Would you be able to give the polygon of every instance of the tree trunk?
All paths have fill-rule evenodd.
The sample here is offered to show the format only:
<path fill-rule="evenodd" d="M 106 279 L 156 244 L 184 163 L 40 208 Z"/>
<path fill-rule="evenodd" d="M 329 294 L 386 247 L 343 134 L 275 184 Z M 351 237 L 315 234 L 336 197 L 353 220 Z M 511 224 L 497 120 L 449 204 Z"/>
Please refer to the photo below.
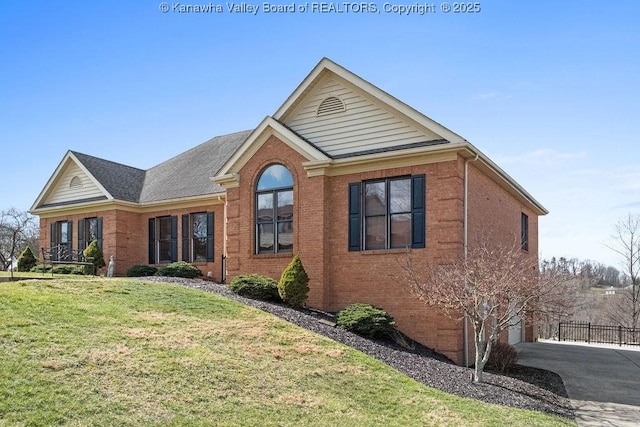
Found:
<path fill-rule="evenodd" d="M 484 327 L 482 327 L 476 331 L 475 338 L 475 361 L 473 379 L 474 382 L 478 383 L 483 381 L 483 374 L 484 368 L 488 359 L 487 355 L 487 351 L 490 349 L 489 342 L 486 340 Z"/>

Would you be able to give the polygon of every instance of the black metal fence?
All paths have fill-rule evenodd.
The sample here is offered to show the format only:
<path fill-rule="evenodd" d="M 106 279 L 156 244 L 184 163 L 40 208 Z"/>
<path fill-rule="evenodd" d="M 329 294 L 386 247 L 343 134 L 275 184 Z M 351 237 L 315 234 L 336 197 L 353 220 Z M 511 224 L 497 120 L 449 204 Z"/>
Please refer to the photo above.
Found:
<path fill-rule="evenodd" d="M 590 343 L 597 343 L 636 346 L 640 345 L 640 329 L 621 327 L 623 326 L 600 325 L 596 325 L 586 322 L 560 322 L 558 330 L 558 341 L 578 341 Z"/>

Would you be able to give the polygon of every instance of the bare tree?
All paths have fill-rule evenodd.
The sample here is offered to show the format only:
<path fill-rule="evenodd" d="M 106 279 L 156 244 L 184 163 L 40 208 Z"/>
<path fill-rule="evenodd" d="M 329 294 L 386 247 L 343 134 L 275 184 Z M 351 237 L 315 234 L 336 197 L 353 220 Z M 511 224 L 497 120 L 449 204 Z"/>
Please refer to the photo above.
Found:
<path fill-rule="evenodd" d="M 440 308 L 446 316 L 457 321 L 467 317 L 473 328 L 475 347 L 475 366 L 473 378 L 474 382 L 481 382 L 484 368 L 489 358 L 493 344 L 497 341 L 501 332 L 507 329 L 515 319 L 531 316 L 536 311 L 556 309 L 567 305 L 564 285 L 567 281 L 567 275 L 557 274 L 555 270 L 539 275 L 536 257 L 522 252 L 520 241 L 511 241 L 507 244 L 489 243 L 490 239 L 479 239 L 475 247 L 469 249 L 467 255 L 449 263 L 428 265 L 425 271 L 418 271 L 414 267 L 410 256 L 406 257 L 405 275 L 413 293 L 426 303 Z"/>
<path fill-rule="evenodd" d="M 36 219 L 27 212 L 18 210 L 19 209 L 11 208 L 0 212 L 0 265 L 2 270 L 6 270 L 18 256 L 25 246 L 37 242 L 38 230 Z M 38 248 L 31 248 L 33 250 Z"/>
<path fill-rule="evenodd" d="M 627 277 L 630 284 L 621 294 L 616 294 L 616 298 L 612 299 L 609 311 L 609 315 L 610 319 L 622 326 L 637 329 L 639 326 L 640 310 L 640 214 L 629 214 L 625 217 L 618 221 L 614 228 L 614 233 L 609 244 L 606 246 L 621 256 L 623 267 L 623 272 Z"/>

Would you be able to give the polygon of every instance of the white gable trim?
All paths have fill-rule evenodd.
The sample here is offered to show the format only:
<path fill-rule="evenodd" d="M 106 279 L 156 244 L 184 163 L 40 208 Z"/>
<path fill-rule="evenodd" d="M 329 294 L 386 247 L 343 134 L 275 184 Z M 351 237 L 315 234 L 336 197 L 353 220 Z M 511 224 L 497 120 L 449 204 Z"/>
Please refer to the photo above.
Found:
<path fill-rule="evenodd" d="M 387 109 L 390 109 L 400 116 L 419 127 L 423 127 L 432 132 L 453 143 L 459 143 L 467 141 L 455 133 L 370 83 L 330 60 L 323 58 L 276 112 L 273 116 L 276 120 L 284 122 L 295 113 L 301 102 L 313 89 L 317 83 L 322 80 L 326 73 L 331 73 L 339 80 L 363 94 L 368 95 Z"/>
<path fill-rule="evenodd" d="M 294 150 L 309 160 L 330 160 L 326 155 L 301 138 L 293 132 L 271 117 L 267 116 L 230 158 L 220 169 L 213 179 L 216 183 L 222 185 L 229 182 L 230 178 L 238 173 L 239 171 L 251 158 L 266 141 L 269 137 L 274 136 Z"/>
<path fill-rule="evenodd" d="M 104 187 L 88 170 L 71 151 L 68 151 L 59 164 L 32 206 L 29 212 L 34 212 L 38 210 L 43 201 L 49 196 L 59 182 L 66 167 L 72 163 L 81 169 L 81 170 L 102 193 L 109 200 L 113 200 L 114 198 Z"/>

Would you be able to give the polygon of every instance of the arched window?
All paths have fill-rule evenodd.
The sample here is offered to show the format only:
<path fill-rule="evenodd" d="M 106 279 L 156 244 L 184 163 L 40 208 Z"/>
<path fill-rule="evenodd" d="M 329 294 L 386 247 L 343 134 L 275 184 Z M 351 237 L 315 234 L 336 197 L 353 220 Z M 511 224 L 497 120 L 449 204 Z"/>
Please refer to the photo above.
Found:
<path fill-rule="evenodd" d="M 260 254 L 269 253 L 291 253 L 293 249 L 293 177 L 287 168 L 280 164 L 271 164 L 261 174 L 256 185 L 256 253 Z"/>

